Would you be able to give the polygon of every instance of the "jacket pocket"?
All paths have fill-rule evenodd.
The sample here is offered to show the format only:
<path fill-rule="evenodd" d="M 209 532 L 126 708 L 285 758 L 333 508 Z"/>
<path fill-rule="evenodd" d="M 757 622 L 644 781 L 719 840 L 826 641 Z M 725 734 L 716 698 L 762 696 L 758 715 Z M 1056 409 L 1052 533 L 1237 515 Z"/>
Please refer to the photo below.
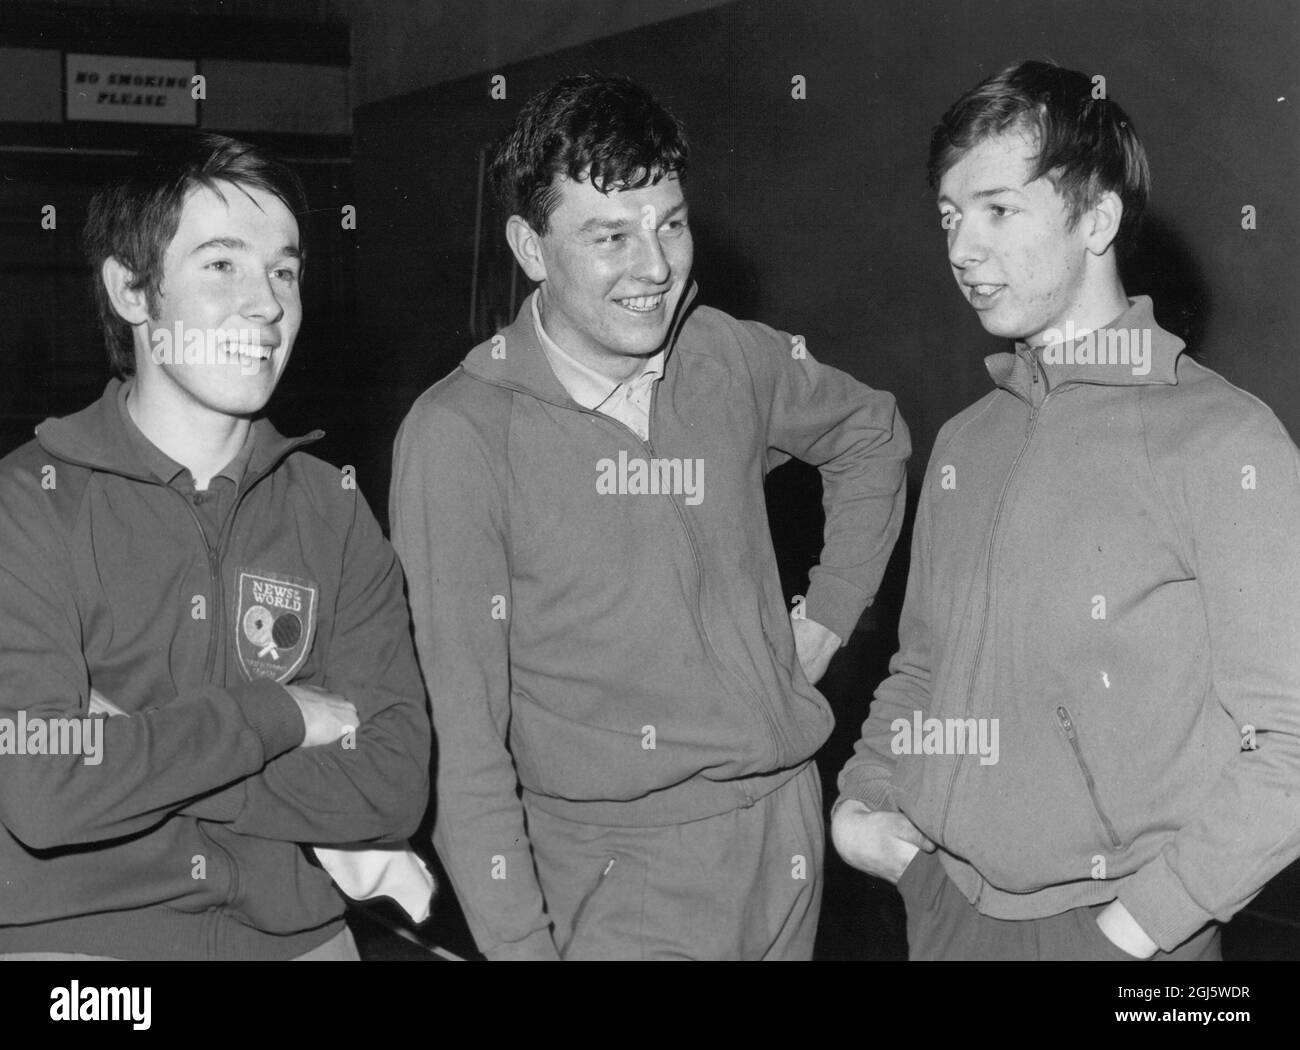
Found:
<path fill-rule="evenodd" d="M 1079 740 L 1077 728 L 1067 709 L 1063 706 L 1058 706 L 1056 710 L 1058 720 L 1064 731 L 1084 780 L 1094 810 L 1105 830 L 1112 846 L 1117 849 L 1122 848 L 1123 842 L 1101 803 L 1097 790 L 1095 780 L 1084 755 Z"/>

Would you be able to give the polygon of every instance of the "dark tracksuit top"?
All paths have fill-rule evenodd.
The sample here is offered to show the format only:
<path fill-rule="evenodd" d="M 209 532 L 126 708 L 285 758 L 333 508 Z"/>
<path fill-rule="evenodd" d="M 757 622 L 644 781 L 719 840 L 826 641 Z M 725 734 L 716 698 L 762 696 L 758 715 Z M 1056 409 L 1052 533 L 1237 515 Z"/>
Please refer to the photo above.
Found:
<path fill-rule="evenodd" d="M 100 400 L 76 415 L 42 424 L 35 439 L 0 461 L 0 717 L 85 717 L 92 687 L 129 715 L 104 720 L 101 764 L 87 766 L 79 756 L 0 755 L 0 952 L 57 951 L 134 958 L 291 958 L 324 943 L 342 929 L 343 898 L 302 845 L 401 841 L 413 831 L 426 807 L 430 727 L 411 642 L 399 565 L 362 497 L 337 469 L 299 450 L 316 436 L 285 440 L 263 419 L 254 424 L 252 453 L 220 535 L 210 548 L 190 500 L 152 474 L 125 417 L 125 386 L 114 379 Z M 358 711 L 355 745 L 302 748 L 303 717 L 282 683 L 317 685 L 348 698 Z"/>
<path fill-rule="evenodd" d="M 832 712 L 800 670 L 769 531 L 762 485 L 767 472 L 794 456 L 821 468 L 826 512 L 825 547 L 810 579 L 805 615 L 846 639 L 876 591 L 902 520 L 909 439 L 892 397 L 820 363 L 788 336 L 685 300 L 651 404 L 648 443 L 619 422 L 574 403 L 545 360 L 527 302 L 517 319 L 417 400 L 398 437 L 391 502 L 394 540 L 408 577 L 417 644 L 430 693 L 439 745 L 436 840 L 479 946 L 490 957 L 554 957 L 516 788 L 520 784 L 530 805 L 571 821 L 628 828 L 679 824 L 751 805 L 798 774 L 830 733 Z M 698 490 L 639 491 L 635 462 L 697 466 Z"/>

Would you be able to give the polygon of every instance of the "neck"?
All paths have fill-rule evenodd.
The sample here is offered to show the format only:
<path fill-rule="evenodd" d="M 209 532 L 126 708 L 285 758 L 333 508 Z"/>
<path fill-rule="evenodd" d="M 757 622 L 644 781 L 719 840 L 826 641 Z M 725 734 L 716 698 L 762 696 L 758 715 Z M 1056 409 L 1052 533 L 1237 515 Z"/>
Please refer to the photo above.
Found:
<path fill-rule="evenodd" d="M 165 378 L 149 373 L 139 373 L 127 397 L 127 409 L 134 423 L 149 440 L 168 456 L 189 470 L 199 491 L 207 488 L 213 476 L 235 458 L 248 436 L 251 420 L 213 411 L 197 404 Z"/>
<path fill-rule="evenodd" d="M 577 341 L 571 340 L 565 341 L 562 329 L 558 336 L 544 286 L 538 300 L 540 321 L 543 329 L 552 342 L 571 357 L 610 380 L 619 383 L 632 378 L 643 370 L 651 354 L 644 357 L 613 354 L 594 354 Z"/>
<path fill-rule="evenodd" d="M 1034 338 L 1026 341 L 1033 345 L 1042 345 L 1070 340 L 1106 326 L 1129 309 L 1129 300 L 1118 274 L 1112 272 L 1104 282 L 1078 301 L 1062 322 L 1062 327 L 1055 327 L 1036 334 Z M 1063 327 L 1068 323 L 1070 328 Z"/>

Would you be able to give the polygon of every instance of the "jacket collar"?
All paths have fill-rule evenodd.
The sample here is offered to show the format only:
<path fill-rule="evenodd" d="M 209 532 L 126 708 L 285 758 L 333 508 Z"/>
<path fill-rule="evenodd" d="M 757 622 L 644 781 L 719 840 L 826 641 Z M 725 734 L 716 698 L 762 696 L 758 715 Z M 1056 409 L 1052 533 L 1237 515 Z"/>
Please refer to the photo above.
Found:
<path fill-rule="evenodd" d="M 1043 378 L 1039 388 L 1046 392 L 1071 382 L 1110 386 L 1177 385 L 1176 362 L 1186 345 L 1182 340 L 1160 327 L 1154 318 L 1152 299 L 1146 295 L 1129 299 L 1129 308 L 1115 320 L 1099 329 L 1071 341 L 1040 346 L 1017 343 L 1014 351 L 989 355 L 985 360 L 986 367 L 995 384 L 1026 400 L 1032 400 L 1036 376 Z"/>
<path fill-rule="evenodd" d="M 36 436 L 40 445 L 53 456 L 77 465 L 148 481 L 158 480 L 127 433 L 118 399 L 125 396 L 128 382 L 114 377 L 108 384 L 100 398 L 83 410 L 65 417 L 48 419 L 37 427 Z M 253 421 L 253 449 L 246 473 L 249 483 L 273 467 L 289 452 L 325 436 L 320 429 L 297 438 L 285 438 L 265 417 Z"/>
<path fill-rule="evenodd" d="M 530 394 L 540 399 L 562 407 L 580 408 L 555 375 L 537 338 L 530 303 L 531 297 L 524 301 L 513 322 L 490 339 L 472 349 L 460 366 L 466 373 L 485 382 Z M 665 342 L 665 375 L 668 370 L 676 340 L 697 296 L 698 287 L 693 281 L 683 294 Z"/>

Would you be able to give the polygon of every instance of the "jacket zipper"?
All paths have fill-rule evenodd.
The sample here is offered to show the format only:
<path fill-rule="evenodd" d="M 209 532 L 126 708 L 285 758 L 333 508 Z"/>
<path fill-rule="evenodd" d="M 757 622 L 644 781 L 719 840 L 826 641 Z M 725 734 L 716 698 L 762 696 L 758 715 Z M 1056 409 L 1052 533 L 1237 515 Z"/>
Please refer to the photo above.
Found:
<path fill-rule="evenodd" d="M 668 499 L 673 508 L 692 555 L 696 571 L 696 589 L 694 614 L 696 623 L 707 649 L 715 664 L 739 684 L 760 712 L 772 752 L 773 759 L 782 758 L 774 717 L 759 694 L 724 661 L 709 635 L 704 621 L 702 605 L 703 577 L 703 564 L 683 512 L 672 494 L 667 494 Z M 619 420 L 593 410 L 582 408 L 583 412 L 614 424 L 625 430 L 649 452 L 651 458 L 657 458 L 655 450 L 649 438 L 642 440 L 638 434 Z M 653 411 L 657 401 L 658 383 L 652 390 L 648 418 L 653 420 Z"/>
<path fill-rule="evenodd" d="M 692 554 L 696 570 L 696 600 L 693 612 L 702 640 L 715 665 L 738 683 L 762 716 L 774 759 L 782 758 L 774 716 L 769 712 L 765 703 L 755 690 L 724 662 L 708 633 L 704 621 L 702 609 L 703 565 L 683 512 L 670 494 L 668 498 L 673 507 Z M 482 378 L 467 370 L 468 374 L 482 382 L 526 395 L 567 410 L 574 411 L 572 405 L 541 397 L 531 389 L 507 382 Z M 618 420 L 592 409 L 578 406 L 576 411 L 614 425 L 625 431 L 654 457 L 654 448 L 648 439 L 644 441 L 630 427 Z M 653 411 L 657 402 L 658 386 L 657 382 L 652 390 L 649 415 L 653 420 Z"/>
<path fill-rule="evenodd" d="M 221 577 L 220 568 L 226 540 L 233 529 L 233 523 L 240 507 L 250 490 L 268 476 L 283 459 L 307 442 L 302 439 L 286 445 L 276 457 L 239 492 L 219 535 L 216 549 L 209 548 L 200 518 L 188 499 L 181 493 L 155 478 L 148 478 L 133 474 L 123 474 L 128 478 L 161 487 L 177 493 L 184 503 L 194 522 L 206 551 L 210 581 L 214 588 L 215 599 L 210 631 L 204 678 L 210 680 L 215 669 L 216 644 L 225 615 L 224 602 L 224 587 Z M 237 898 L 241 882 L 237 866 L 231 853 L 200 829 L 202 836 L 225 857 L 231 878 L 226 898 L 227 905 Z M 104 467 L 60 456 L 66 462 L 95 471 L 103 471 Z M 224 910 L 225 904 L 216 906 L 217 910 Z M 215 938 L 215 927 L 211 934 Z"/>
<path fill-rule="evenodd" d="M 1063 706 L 1057 706 L 1056 713 L 1059 721 L 1073 750 L 1078 765 L 1082 774 L 1095 811 L 1103 825 L 1112 844 L 1116 849 L 1121 848 L 1123 843 L 1111 821 L 1102 806 L 1098 795 L 1094 778 L 1084 756 L 1079 741 L 1076 727 L 1067 709 Z"/>
<path fill-rule="evenodd" d="M 237 492 L 235 502 L 220 529 L 215 548 L 209 546 L 199 516 L 183 493 L 177 492 L 191 514 L 207 553 L 210 580 L 214 597 L 204 678 L 209 681 L 213 678 L 219 639 L 225 620 L 224 587 L 221 571 L 222 556 L 226 541 L 239 508 L 248 492 L 267 475 L 265 471 L 252 480 L 241 492 Z M 218 906 L 219 911 L 237 899 L 241 882 L 238 868 L 233 855 L 226 848 L 206 834 L 201 832 L 208 841 L 225 857 L 230 875 L 230 883 L 224 904 Z M 163 486 L 176 492 L 169 486 Z"/>
<path fill-rule="evenodd" d="M 975 654 L 968 682 L 963 712 L 967 717 L 971 712 L 976 680 L 981 665 L 987 632 L 990 600 L 993 583 L 993 563 L 997 540 L 997 533 L 1011 483 L 1022 461 L 1035 432 L 1041 410 L 1054 391 L 1048 391 L 1037 406 L 1032 405 L 1025 436 L 1000 491 L 989 538 L 986 565 L 985 596 Z M 957 756 L 945 787 L 943 808 L 940 823 L 940 836 L 945 839 L 955 783 L 965 756 Z M 1034 377 L 1037 381 L 1036 358 L 1034 364 Z"/>

